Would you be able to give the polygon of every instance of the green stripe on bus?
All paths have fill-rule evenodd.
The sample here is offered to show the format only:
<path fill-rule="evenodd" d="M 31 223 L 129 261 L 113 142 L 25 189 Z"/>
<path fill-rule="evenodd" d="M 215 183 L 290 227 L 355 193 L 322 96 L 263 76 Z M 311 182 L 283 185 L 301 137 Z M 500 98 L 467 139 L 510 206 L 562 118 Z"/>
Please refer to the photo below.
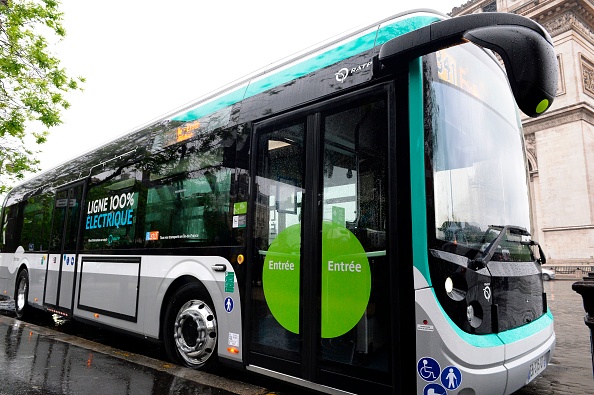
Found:
<path fill-rule="evenodd" d="M 410 166 L 411 188 L 411 208 L 413 264 L 425 278 L 430 287 L 431 281 L 429 272 L 428 261 L 427 223 L 425 181 L 424 154 L 424 107 L 423 94 L 422 63 L 420 58 L 411 61 L 409 68 L 409 95 L 410 143 Z"/>
<path fill-rule="evenodd" d="M 534 321 L 530 323 L 517 328 L 508 330 L 497 334 L 479 335 L 470 334 L 461 330 L 451 319 L 443 309 L 441 305 L 437 304 L 442 314 L 452 328 L 460 338 L 470 345 L 475 347 L 482 348 L 498 347 L 503 345 L 507 345 L 527 338 L 541 331 L 547 327 L 553 324 L 553 317 L 550 310 L 545 314 Z M 430 288 L 434 298 L 437 302 L 437 297 L 433 288 Z"/>
<path fill-rule="evenodd" d="M 366 34 L 354 40 L 344 44 L 306 60 L 300 63 L 282 70 L 274 74 L 251 83 L 246 92 L 246 97 L 250 97 L 299 78 L 323 68 L 334 64 L 368 50 L 374 47 L 376 31 Z"/>
<path fill-rule="evenodd" d="M 424 16 L 419 16 L 405 19 L 405 20 L 387 25 L 383 25 L 380 27 L 375 45 L 381 45 L 394 38 L 420 28 L 426 26 L 439 20 L 437 17 L 428 15 Z"/>
<path fill-rule="evenodd" d="M 243 87 L 215 99 L 189 111 L 179 116 L 172 118 L 173 121 L 178 121 L 187 122 L 199 119 L 203 117 L 211 114 L 221 109 L 232 106 L 242 100 L 243 100 L 245 91 L 247 87 L 243 85 Z"/>
<path fill-rule="evenodd" d="M 526 325 L 510 330 L 500 333 L 499 336 L 504 344 L 510 344 L 515 342 L 526 338 L 534 334 L 539 332 L 553 324 L 553 317 L 552 313 L 549 309 L 547 313 L 536 320 Z"/>

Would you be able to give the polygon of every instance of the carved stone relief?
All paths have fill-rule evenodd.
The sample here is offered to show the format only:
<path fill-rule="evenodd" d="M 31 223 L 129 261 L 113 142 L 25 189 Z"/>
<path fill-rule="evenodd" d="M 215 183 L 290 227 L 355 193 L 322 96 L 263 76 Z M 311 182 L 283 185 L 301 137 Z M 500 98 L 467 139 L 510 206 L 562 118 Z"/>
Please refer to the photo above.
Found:
<path fill-rule="evenodd" d="M 538 172 L 538 163 L 537 159 L 536 146 L 535 135 L 536 134 L 533 133 L 525 135 L 525 149 L 527 153 L 527 157 L 529 164 L 529 169 L 531 174 Z"/>
<path fill-rule="evenodd" d="M 594 63 L 588 59 L 582 54 L 580 54 L 581 67 L 582 73 L 582 79 L 584 92 L 594 97 Z"/>

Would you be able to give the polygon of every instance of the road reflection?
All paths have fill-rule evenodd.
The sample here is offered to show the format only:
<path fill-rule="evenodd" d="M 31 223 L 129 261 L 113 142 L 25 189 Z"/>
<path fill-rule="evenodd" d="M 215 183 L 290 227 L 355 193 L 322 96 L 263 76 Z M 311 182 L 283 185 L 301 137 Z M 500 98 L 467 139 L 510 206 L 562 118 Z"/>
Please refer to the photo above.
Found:
<path fill-rule="evenodd" d="M 576 280 L 563 280 L 545 281 L 545 289 L 548 305 L 553 314 L 555 321 L 555 330 L 557 338 L 556 348 L 549 365 L 542 375 L 538 377 L 527 386 L 513 394 L 515 395 L 594 395 L 594 382 L 591 359 L 590 346 L 590 333 L 584 322 L 585 313 L 581 296 L 572 290 L 571 286 Z"/>
<path fill-rule="evenodd" d="M 4 339 L 0 359 L 0 394 L 77 394 L 118 394 L 133 395 L 206 394 L 229 395 L 241 392 L 224 390 L 185 379 L 176 375 L 99 352 L 56 340 L 56 332 L 38 332 L 25 322 L 8 320 L 8 317 L 0 317 L 0 338 Z M 261 393 L 262 389 L 253 388 L 252 394 Z M 172 367 L 173 371 L 182 368 Z M 60 325 L 65 323 L 58 321 Z"/>

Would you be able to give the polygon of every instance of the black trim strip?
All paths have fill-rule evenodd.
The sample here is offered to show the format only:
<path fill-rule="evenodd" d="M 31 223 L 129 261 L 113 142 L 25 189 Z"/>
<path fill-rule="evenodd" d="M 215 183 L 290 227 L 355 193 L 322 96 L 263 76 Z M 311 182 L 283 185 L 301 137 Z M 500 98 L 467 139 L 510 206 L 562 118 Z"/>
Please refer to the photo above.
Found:
<path fill-rule="evenodd" d="M 397 88 L 389 97 L 395 100 L 388 107 L 392 109 L 390 130 L 397 131 L 389 134 L 388 183 L 389 214 L 387 231 L 391 241 L 387 245 L 387 255 L 390 259 L 390 273 L 392 316 L 391 324 L 392 355 L 391 365 L 393 394 L 410 393 L 411 382 L 409 378 L 416 376 L 416 347 L 407 347 L 407 344 L 415 344 L 416 335 L 415 328 L 415 297 L 413 279 L 412 233 L 410 178 L 410 157 L 409 82 L 409 63 L 399 66 L 396 79 Z"/>
<path fill-rule="evenodd" d="M 318 112 L 313 115 L 308 116 L 305 143 L 305 186 L 304 206 L 302 212 L 301 280 L 300 287 L 300 321 L 303 344 L 302 351 L 302 365 L 303 379 L 317 383 L 318 368 L 316 358 L 316 353 L 321 335 L 321 312 L 320 308 L 321 302 L 321 273 L 320 266 L 316 264 L 320 260 L 321 254 L 321 207 L 322 201 L 321 190 L 320 165 L 322 154 L 321 132 L 320 128 L 321 114 Z"/>

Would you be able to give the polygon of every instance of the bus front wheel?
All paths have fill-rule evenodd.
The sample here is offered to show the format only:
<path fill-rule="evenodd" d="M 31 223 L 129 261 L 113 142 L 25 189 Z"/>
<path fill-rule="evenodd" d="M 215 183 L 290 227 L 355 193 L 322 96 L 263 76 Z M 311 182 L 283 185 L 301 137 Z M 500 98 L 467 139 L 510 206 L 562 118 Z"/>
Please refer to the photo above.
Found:
<path fill-rule="evenodd" d="M 23 270 L 19 272 L 16 283 L 15 296 L 15 311 L 16 315 L 20 320 L 26 316 L 29 309 L 28 303 L 29 281 L 28 274 L 27 270 Z"/>
<path fill-rule="evenodd" d="M 216 350 L 217 344 L 217 323 L 212 302 L 206 290 L 200 283 L 190 283 L 179 288 L 169 302 L 164 319 L 163 337 L 165 353 L 170 361 L 192 368 L 206 370 L 216 367 L 217 354 Z"/>

